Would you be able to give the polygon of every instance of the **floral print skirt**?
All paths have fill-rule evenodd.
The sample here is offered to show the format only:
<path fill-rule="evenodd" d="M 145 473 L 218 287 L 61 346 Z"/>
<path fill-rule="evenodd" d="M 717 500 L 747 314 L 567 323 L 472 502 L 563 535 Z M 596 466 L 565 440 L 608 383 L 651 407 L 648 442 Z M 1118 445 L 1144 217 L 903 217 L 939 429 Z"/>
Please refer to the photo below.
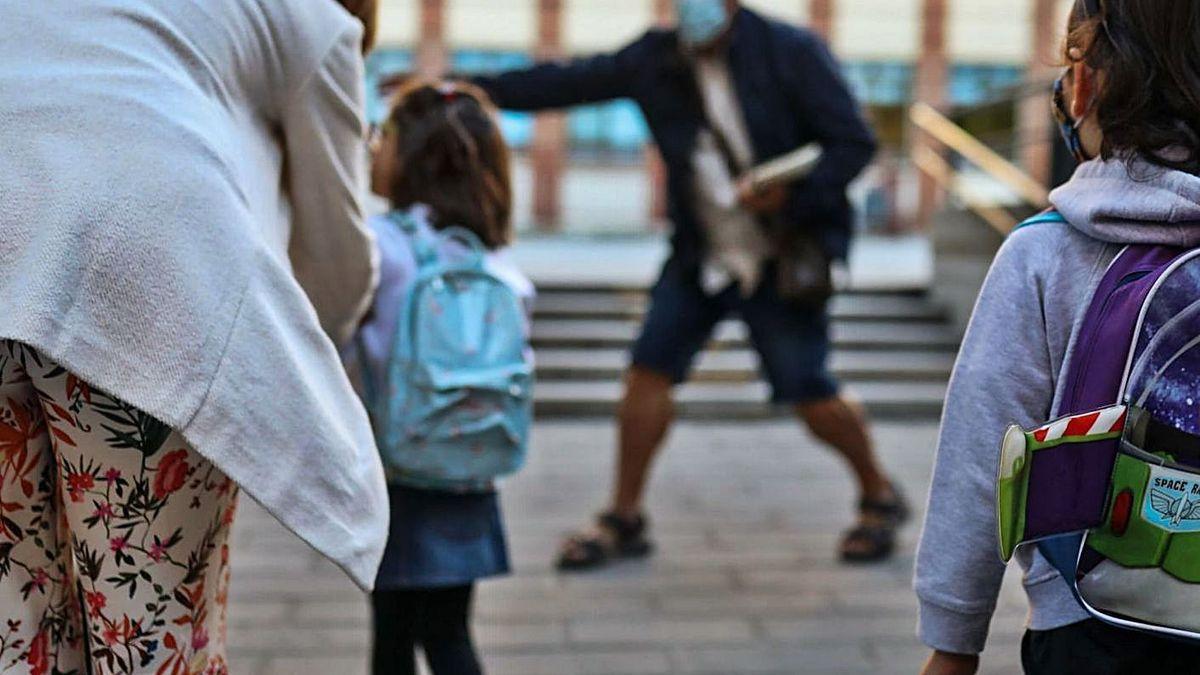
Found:
<path fill-rule="evenodd" d="M 225 655 L 226 604 L 230 578 L 228 535 L 236 508 L 237 486 L 188 446 L 179 434 L 147 414 L 93 388 L 30 347 L 0 339 L 0 675 L 109 674 L 212 675 L 229 673 Z"/>

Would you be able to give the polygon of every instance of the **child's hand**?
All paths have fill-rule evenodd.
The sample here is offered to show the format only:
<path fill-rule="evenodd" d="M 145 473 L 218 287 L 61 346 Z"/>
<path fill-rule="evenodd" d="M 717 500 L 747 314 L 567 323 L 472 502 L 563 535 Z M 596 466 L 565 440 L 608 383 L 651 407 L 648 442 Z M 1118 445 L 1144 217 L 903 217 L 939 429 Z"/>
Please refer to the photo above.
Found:
<path fill-rule="evenodd" d="M 935 651 L 926 663 L 922 671 L 922 675 L 973 675 L 979 670 L 979 657 L 975 655 L 966 655 L 952 654 L 945 652 Z"/>

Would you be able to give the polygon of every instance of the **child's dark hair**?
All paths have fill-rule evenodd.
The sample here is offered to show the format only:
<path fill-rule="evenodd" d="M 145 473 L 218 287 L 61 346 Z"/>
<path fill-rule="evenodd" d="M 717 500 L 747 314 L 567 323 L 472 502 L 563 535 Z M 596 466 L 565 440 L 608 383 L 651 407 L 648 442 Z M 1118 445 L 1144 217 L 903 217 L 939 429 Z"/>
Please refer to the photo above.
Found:
<path fill-rule="evenodd" d="M 512 192 L 509 150 L 496 121 L 494 108 L 484 91 L 466 83 L 418 81 L 404 84 L 397 93 L 388 121 L 388 131 L 397 135 L 397 166 L 389 190 L 393 208 L 406 208 L 418 204 L 428 205 L 434 216 L 434 227 L 461 226 L 474 232 L 488 248 L 494 249 L 512 243 Z"/>
<path fill-rule="evenodd" d="M 1138 156 L 1154 164 L 1200 176 L 1200 0 L 1077 0 L 1071 14 L 1066 49 L 1068 62 L 1072 48 L 1081 50 L 1086 64 L 1103 73 L 1103 81 L 1097 94 L 1096 115 L 1104 137 L 1101 155 L 1105 158 Z"/>

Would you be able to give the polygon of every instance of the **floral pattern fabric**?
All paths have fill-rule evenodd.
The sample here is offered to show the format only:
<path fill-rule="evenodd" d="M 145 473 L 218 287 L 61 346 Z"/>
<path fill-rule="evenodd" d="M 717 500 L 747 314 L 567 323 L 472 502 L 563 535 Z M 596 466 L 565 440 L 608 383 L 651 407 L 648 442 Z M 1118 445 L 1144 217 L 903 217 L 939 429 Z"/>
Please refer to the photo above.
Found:
<path fill-rule="evenodd" d="M 26 345 L 0 340 L 0 675 L 114 674 L 191 675 L 228 674 L 225 652 L 226 605 L 230 578 L 228 534 L 236 509 L 237 487 L 213 465 L 192 450 L 178 433 L 145 413 L 95 389 Z"/>

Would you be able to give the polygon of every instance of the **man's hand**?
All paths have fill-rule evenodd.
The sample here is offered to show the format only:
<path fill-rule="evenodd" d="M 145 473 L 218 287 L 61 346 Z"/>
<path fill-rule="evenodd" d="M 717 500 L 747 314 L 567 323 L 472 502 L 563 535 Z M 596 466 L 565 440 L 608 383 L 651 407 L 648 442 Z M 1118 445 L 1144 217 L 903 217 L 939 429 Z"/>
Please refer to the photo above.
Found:
<path fill-rule="evenodd" d="M 962 655 L 936 651 L 931 656 L 921 671 L 921 675 L 973 675 L 979 670 L 979 657 L 975 655 Z"/>
<path fill-rule="evenodd" d="M 782 210 L 786 203 L 789 193 L 787 186 L 783 184 L 777 184 L 765 188 L 757 189 L 747 180 L 739 181 L 738 190 L 739 202 L 742 207 L 757 215 L 768 215 L 776 213 Z"/>

